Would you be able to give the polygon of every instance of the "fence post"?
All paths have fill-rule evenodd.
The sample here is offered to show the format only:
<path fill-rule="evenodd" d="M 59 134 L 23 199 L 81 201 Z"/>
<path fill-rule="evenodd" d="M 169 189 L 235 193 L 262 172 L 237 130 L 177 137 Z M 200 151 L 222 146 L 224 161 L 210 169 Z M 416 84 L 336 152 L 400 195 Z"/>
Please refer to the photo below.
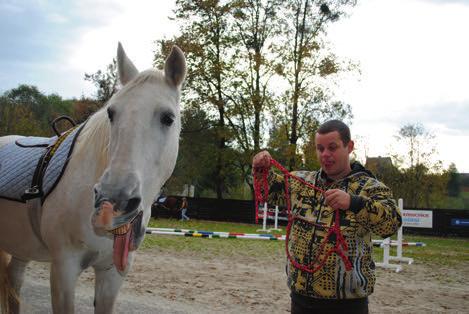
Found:
<path fill-rule="evenodd" d="M 376 266 L 388 269 L 393 269 L 397 272 L 399 272 L 403 269 L 401 265 L 394 264 L 390 264 L 389 261 L 391 259 L 390 254 L 391 239 L 389 237 L 385 239 L 384 239 L 381 245 L 383 249 L 383 262 L 381 263 L 376 263 Z"/>
<path fill-rule="evenodd" d="M 277 204 L 275 208 L 274 224 L 274 228 L 272 228 L 268 229 L 268 232 L 275 231 L 280 231 L 282 230 L 278 228 L 278 215 L 279 211 L 278 206 Z"/>
<path fill-rule="evenodd" d="M 261 229 L 257 229 L 257 231 L 266 231 L 268 232 L 267 228 L 266 230 L 267 220 L 267 214 L 268 216 L 267 209 L 267 202 L 264 202 L 263 217 L 263 228 Z"/>
<path fill-rule="evenodd" d="M 393 260 L 403 262 L 407 262 L 408 264 L 412 264 L 413 262 L 413 258 L 409 258 L 405 257 L 402 256 L 403 236 L 403 226 L 401 226 L 398 231 L 397 248 L 397 255 L 395 256 L 391 256 L 390 255 L 389 260 Z M 403 209 L 403 200 L 401 197 L 398 201 L 398 205 L 402 215 Z"/>
<path fill-rule="evenodd" d="M 279 210 L 278 209 L 278 205 L 276 205 L 275 210 L 275 216 L 274 225 L 274 229 L 278 229 L 278 214 Z"/>

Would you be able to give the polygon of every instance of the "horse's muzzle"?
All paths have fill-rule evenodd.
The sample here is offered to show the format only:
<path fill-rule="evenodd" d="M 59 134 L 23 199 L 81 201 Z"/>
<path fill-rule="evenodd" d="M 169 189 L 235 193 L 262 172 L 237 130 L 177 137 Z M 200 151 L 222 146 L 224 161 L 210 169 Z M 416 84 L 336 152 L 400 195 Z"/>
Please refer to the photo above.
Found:
<path fill-rule="evenodd" d="M 95 211 L 92 217 L 92 224 L 97 234 L 102 235 L 106 233 L 119 234 L 123 234 L 127 232 L 133 219 L 139 214 L 139 207 L 141 202 L 141 198 L 132 198 L 127 201 L 122 201 L 118 202 L 104 198 L 97 198 L 95 205 Z"/>

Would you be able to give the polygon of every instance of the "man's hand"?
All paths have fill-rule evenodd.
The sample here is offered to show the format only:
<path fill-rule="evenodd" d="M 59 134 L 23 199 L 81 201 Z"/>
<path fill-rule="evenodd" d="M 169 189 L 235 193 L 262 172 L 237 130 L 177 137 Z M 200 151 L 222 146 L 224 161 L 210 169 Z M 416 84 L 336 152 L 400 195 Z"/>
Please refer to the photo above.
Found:
<path fill-rule="evenodd" d="M 325 204 L 329 206 L 335 210 L 336 209 L 341 209 L 346 210 L 350 208 L 351 200 L 351 195 L 344 191 L 339 189 L 331 189 L 324 192 L 325 200 Z"/>
<path fill-rule="evenodd" d="M 252 165 L 253 169 L 260 168 L 270 168 L 271 166 L 271 160 L 272 158 L 269 152 L 267 151 L 261 151 L 253 157 L 253 160 Z"/>

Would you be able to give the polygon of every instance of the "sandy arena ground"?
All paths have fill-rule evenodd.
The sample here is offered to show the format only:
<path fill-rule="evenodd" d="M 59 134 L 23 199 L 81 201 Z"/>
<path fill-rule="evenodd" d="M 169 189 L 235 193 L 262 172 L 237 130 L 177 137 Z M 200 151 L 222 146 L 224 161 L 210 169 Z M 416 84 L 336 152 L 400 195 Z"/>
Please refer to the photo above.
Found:
<path fill-rule="evenodd" d="M 116 309 L 117 313 L 252 313 L 290 313 L 288 290 L 285 283 L 284 260 L 281 256 L 271 261 L 262 260 L 251 257 L 219 257 L 209 258 L 205 255 L 199 254 L 167 253 L 156 248 L 139 251 L 133 269 L 128 276 L 119 295 Z M 402 273 L 396 273 L 390 270 L 378 269 L 376 291 L 370 298 L 370 313 L 468 313 L 469 305 L 469 264 L 457 269 L 443 268 L 431 268 L 416 261 L 413 265 L 405 265 Z M 22 313 L 50 313 L 50 301 L 48 264 L 31 263 L 27 271 L 23 293 L 23 305 Z M 77 313 L 93 313 L 93 273 L 87 270 L 80 278 L 77 286 L 76 309 Z"/>

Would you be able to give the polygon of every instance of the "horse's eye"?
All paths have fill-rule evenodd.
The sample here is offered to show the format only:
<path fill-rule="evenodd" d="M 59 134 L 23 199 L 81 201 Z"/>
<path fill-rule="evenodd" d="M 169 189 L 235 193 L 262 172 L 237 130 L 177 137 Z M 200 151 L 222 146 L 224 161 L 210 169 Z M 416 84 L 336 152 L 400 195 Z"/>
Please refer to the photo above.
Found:
<path fill-rule="evenodd" d="M 173 124 L 174 120 L 174 115 L 170 113 L 163 113 L 161 117 L 161 123 L 166 126 L 171 126 Z"/>
<path fill-rule="evenodd" d="M 107 111 L 108 117 L 111 123 L 113 120 L 114 114 L 114 110 L 113 110 L 110 108 L 108 108 Z"/>

